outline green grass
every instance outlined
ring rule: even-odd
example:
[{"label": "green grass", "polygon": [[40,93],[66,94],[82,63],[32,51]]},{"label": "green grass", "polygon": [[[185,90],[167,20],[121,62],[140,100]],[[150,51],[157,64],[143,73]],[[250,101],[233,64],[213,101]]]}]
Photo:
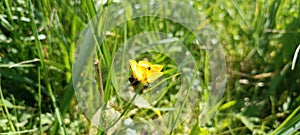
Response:
[{"label": "green grass", "polygon": [[[296,49],[300,42],[300,2],[296,0],[272,0],[262,1],[223,0],[205,1],[185,0],[201,13],[206,15],[207,20],[214,29],[226,55],[227,79],[226,91],[221,101],[213,108],[216,113],[209,121],[202,126],[208,130],[210,134],[299,134],[300,108],[300,70],[299,53],[298,60],[293,60]],[[64,1],[56,0],[51,1],[27,0],[2,0],[0,6],[0,134],[86,134],[94,132],[91,122],[85,115],[75,96],[72,79],[78,79],[72,73],[77,41],[81,38],[80,34],[97,13],[103,11],[108,5],[118,5],[111,0],[104,4],[97,4],[91,0],[82,1],[68,0]],[[177,115],[169,119],[170,127],[175,127],[171,134],[198,134],[205,132],[199,126],[200,122],[198,118],[201,111],[201,106],[207,99],[211,83],[209,65],[208,53],[194,44],[195,36],[180,24],[173,21],[155,17],[141,17],[126,22],[113,29],[97,49],[96,56],[90,68],[94,66],[96,83],[103,102],[108,103],[126,118],[151,120],[166,113],[158,109],[172,107],[176,102],[175,96],[179,87],[182,82],[178,79],[181,75],[162,80],[161,84],[166,86],[161,96],[154,100],[146,93],[144,98],[151,100],[155,108],[146,109],[131,105],[121,97],[111,81],[116,75],[112,72],[106,72],[114,66],[113,59],[124,42],[138,42],[130,39],[143,31],[158,31],[167,33],[179,39],[187,48],[195,58],[198,68],[200,85],[206,92],[195,96],[200,105],[196,106],[191,114],[195,120],[174,124]],[[167,77],[178,74],[176,63],[168,56],[155,52],[149,52],[136,56],[137,60],[145,58],[152,62],[164,65],[164,72]],[[128,61],[121,61],[121,67],[126,67]],[[93,33],[97,33],[100,29],[93,29]],[[154,40],[160,37],[154,36],[150,38]],[[91,98],[96,96],[91,93]],[[183,111],[185,106],[180,106]],[[132,16],[128,12],[127,17]],[[99,129],[99,133],[103,130]]]}]

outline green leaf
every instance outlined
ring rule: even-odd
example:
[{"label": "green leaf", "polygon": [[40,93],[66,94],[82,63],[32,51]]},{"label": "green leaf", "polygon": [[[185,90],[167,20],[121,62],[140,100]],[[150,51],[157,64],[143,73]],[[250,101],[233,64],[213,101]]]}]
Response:
[{"label": "green leaf", "polygon": [[14,27],[5,19],[3,15],[0,15],[0,24],[9,31],[13,31],[14,29]]},{"label": "green leaf", "polygon": [[236,101],[234,100],[232,101],[230,101],[226,103],[219,107],[219,111],[225,110],[231,107],[236,104]]},{"label": "green leaf", "polygon": [[2,103],[1,106],[5,106],[9,108],[13,108],[14,106],[12,103],[5,99],[2,99]]},{"label": "green leaf", "polygon": [[270,134],[275,135],[285,135],[292,134],[292,133],[297,131],[300,127],[300,114],[298,113],[300,110],[300,106],[298,106],[284,121],[283,123],[274,130],[275,131]]},{"label": "green leaf", "polygon": [[206,128],[202,127],[199,126],[199,122],[197,119],[197,122],[193,127],[190,133],[190,135],[208,135],[209,132],[208,131]]},{"label": "green leaf", "polygon": [[253,131],[254,129],[254,125],[249,118],[243,115],[239,114],[237,114],[236,117],[240,119],[245,126],[250,130]]}]

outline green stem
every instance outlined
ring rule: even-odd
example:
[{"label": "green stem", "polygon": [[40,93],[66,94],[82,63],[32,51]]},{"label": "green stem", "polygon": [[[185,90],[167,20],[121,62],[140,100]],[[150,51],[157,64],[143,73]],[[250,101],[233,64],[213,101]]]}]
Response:
[{"label": "green stem", "polygon": [[41,109],[42,111],[41,106],[41,74],[40,67],[38,67],[38,106],[39,120],[39,133],[42,134],[42,124]]},{"label": "green stem", "polygon": [[173,132],[176,124],[178,120],[179,116],[181,113],[185,104],[187,99],[188,99],[189,94],[191,90],[192,84],[194,83],[192,83],[194,80],[196,76],[196,74],[195,72],[191,81],[188,90],[187,88],[187,93],[185,95],[184,100],[179,110],[175,119],[175,121],[172,126],[171,129],[170,133],[169,134],[171,135]]},{"label": "green stem", "polygon": [[0,91],[1,101],[3,105],[4,111],[7,116],[7,118],[9,122],[11,128],[13,132],[16,132],[14,125],[10,117],[11,117],[11,116],[6,105],[4,104],[5,102],[4,101],[4,97],[2,92],[1,83],[1,75],[0,78]]},{"label": "green stem", "polygon": [[8,9],[6,10],[8,15],[8,18],[11,23],[13,27],[13,31],[16,27],[17,29],[17,27],[14,22],[13,19],[13,17],[10,6],[7,0],[4,0],[6,8]]},{"label": "green stem", "polygon": [[42,51],[42,47],[40,42],[38,38],[38,33],[36,25],[34,19],[33,9],[32,5],[31,0],[28,0],[29,11],[29,15],[31,23],[30,22],[32,30],[35,40],[34,41],[37,49],[38,55],[40,59],[42,68],[44,68],[44,57]]},{"label": "green stem", "polygon": [[124,110],[121,114],[117,119],[117,120],[112,123],[105,131],[114,126],[122,117],[127,111],[130,106],[137,96],[138,95],[136,92],[135,94],[128,104],[126,106]]},{"label": "green stem", "polygon": [[300,112],[300,105],[285,119],[281,124],[282,125],[280,125],[270,134],[273,135],[275,134],[284,127],[289,121],[290,120],[298,113],[299,110]]},{"label": "green stem", "polygon": [[48,71],[47,68],[44,63],[44,56],[42,52],[42,47],[40,42],[38,38],[38,33],[36,25],[34,21],[33,9],[31,0],[29,0],[27,1],[28,5],[29,15],[31,22],[31,26],[33,33],[33,34],[35,38],[35,43],[37,50],[41,65],[41,68],[44,73],[46,73],[42,75],[45,77],[45,83],[51,99],[53,106],[55,110],[56,119],[58,122],[63,135],[67,134],[66,133],[62,120],[60,111],[57,105],[55,97],[53,93],[49,79],[48,74],[47,75]]}]

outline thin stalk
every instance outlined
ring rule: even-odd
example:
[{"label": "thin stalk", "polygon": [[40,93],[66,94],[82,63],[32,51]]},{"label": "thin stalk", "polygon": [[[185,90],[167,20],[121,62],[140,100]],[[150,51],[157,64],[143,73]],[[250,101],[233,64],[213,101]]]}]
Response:
[{"label": "thin stalk", "polygon": [[35,40],[34,41],[37,49],[38,55],[40,59],[42,68],[44,68],[44,57],[42,51],[42,47],[38,37],[38,32],[34,19],[33,9],[32,5],[31,0],[28,0],[29,11],[29,15],[31,23],[30,22],[32,30]]},{"label": "thin stalk", "polygon": [[[20,108],[16,107],[14,108],[14,112],[11,112],[15,114],[13,115],[16,116],[18,115],[18,109]],[[14,106],[16,106],[16,104],[15,99],[13,95],[10,95],[11,98]],[[20,129],[17,125],[16,127],[16,130],[17,132],[21,130]],[[16,118],[15,123],[19,123],[18,118],[17,120]]]},{"label": "thin stalk", "polygon": [[44,74],[43,75],[45,78],[45,83],[51,99],[53,106],[55,110],[56,120],[58,121],[60,129],[61,129],[63,135],[66,135],[66,132],[63,124],[63,120],[62,120],[60,111],[57,105],[55,97],[53,93],[49,79],[48,74],[47,75],[48,71],[47,68],[44,63],[44,56],[42,52],[42,47],[40,42],[38,38],[38,31],[35,23],[34,22],[33,8],[31,0],[29,0],[27,1],[28,5],[29,15],[31,22],[31,28],[33,32],[33,34],[35,38],[35,43],[37,50],[41,65],[41,70],[42,70]]},{"label": "thin stalk", "polygon": [[280,125],[270,134],[272,135],[276,134],[279,130],[283,128],[289,121],[290,120],[298,113],[299,110],[300,112],[300,105],[285,119],[281,124],[282,125]]},{"label": "thin stalk", "polygon": [[42,134],[42,125],[41,110],[42,110],[41,107],[41,98],[42,100],[41,95],[41,74],[40,67],[38,67],[38,107],[39,121],[39,134]]},{"label": "thin stalk", "polygon": [[36,128],[33,129],[20,131],[15,132],[1,133],[0,134],[1,135],[9,135],[22,134],[30,134],[28,133],[33,134],[35,133],[35,131],[39,130]]},{"label": "thin stalk", "polygon": [[172,126],[171,129],[170,133],[168,134],[172,135],[173,132],[176,124],[178,120],[179,116],[181,113],[185,104],[187,99],[188,99],[189,94],[191,90],[191,88],[193,84],[192,82],[193,82],[196,76],[196,74],[194,74],[189,87],[187,90],[187,93],[185,95],[184,100],[179,110],[175,119],[175,121]]},{"label": "thin stalk", "polygon": [[11,9],[9,5],[7,0],[4,0],[6,8],[7,8],[8,19],[12,22],[13,22],[12,17]]},{"label": "thin stalk", "polygon": [[5,5],[7,9],[6,11],[7,11],[9,21],[10,21],[11,24],[12,22],[13,29],[17,28],[17,27],[14,22],[13,19],[13,17],[10,6],[8,2],[8,0],[4,0]]},{"label": "thin stalk", "polygon": [[1,75],[0,77],[0,90],[1,102],[3,103],[3,107],[5,114],[7,117],[10,127],[13,132],[16,132],[14,125],[10,117],[11,117],[11,116],[6,105],[4,103],[4,97],[2,92],[1,83]]},{"label": "thin stalk", "polygon": [[128,104],[126,106],[124,110],[121,114],[117,119],[117,120],[112,123],[106,130],[107,130],[115,125],[122,117],[127,111],[133,101],[134,101],[138,94],[136,92],[135,94]]},{"label": "thin stalk", "polygon": [[104,94],[102,81],[101,68],[101,61],[102,61],[104,57],[99,44],[96,36],[95,29],[94,29],[96,25],[91,19],[89,14],[87,14],[88,19],[91,24],[91,26],[90,26],[93,36],[93,38],[95,42],[98,53],[96,53],[96,61],[97,59],[95,66],[94,64],[96,71],[96,72],[98,79],[97,78],[98,82],[98,88],[100,92],[101,97],[103,100]]},{"label": "thin stalk", "polygon": [[[156,87],[157,87],[164,82],[170,79],[179,75],[180,75],[180,73],[176,73],[178,74],[173,75],[162,80],[155,85],[146,90],[143,94],[147,94],[145,93],[149,92]],[[155,106],[158,102],[159,101],[162,99],[167,92],[166,90],[165,92],[160,95],[158,99],[157,97],[157,100],[151,104],[151,106]],[[142,116],[146,113],[147,113],[148,110],[144,110],[140,112],[139,115],[136,116]],[[153,108],[148,108],[151,109],[156,109],[152,107]]]},{"label": "thin stalk", "polygon": [[177,74],[170,76],[166,78],[165,78],[159,82],[157,83],[153,86],[145,91],[144,94],[151,91],[152,90],[160,85],[164,82],[174,77],[176,77],[182,73],[177,73]]}]

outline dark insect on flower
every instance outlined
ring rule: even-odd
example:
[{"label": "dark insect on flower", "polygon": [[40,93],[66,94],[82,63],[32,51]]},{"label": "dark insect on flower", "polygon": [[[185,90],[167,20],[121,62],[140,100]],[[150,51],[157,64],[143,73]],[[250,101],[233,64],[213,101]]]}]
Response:
[{"label": "dark insect on flower", "polygon": [[139,94],[145,93],[143,92],[148,88],[148,84],[146,85],[141,83],[141,81],[139,81],[135,78],[132,76],[128,78],[129,81],[131,86],[134,88],[135,92],[136,92]]}]

